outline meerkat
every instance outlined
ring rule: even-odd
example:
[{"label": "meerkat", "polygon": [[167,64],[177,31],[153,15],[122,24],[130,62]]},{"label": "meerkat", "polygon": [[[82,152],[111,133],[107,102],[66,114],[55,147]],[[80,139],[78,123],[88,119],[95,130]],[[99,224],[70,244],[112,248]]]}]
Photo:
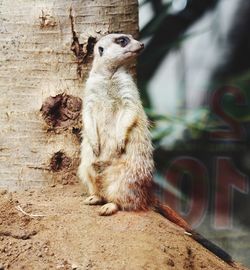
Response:
[{"label": "meerkat", "polygon": [[153,184],[153,171],[154,167],[153,156],[153,149],[150,136],[149,123],[141,102],[138,89],[127,67],[144,48],[144,44],[136,40],[131,35],[123,34],[110,34],[101,38],[94,47],[94,58],[91,70],[85,86],[83,97],[83,110],[82,115],[83,125],[81,149],[81,160],[78,172],[80,178],[87,187],[90,196],[83,202],[88,205],[102,205],[99,210],[99,214],[105,216],[114,214],[119,210],[135,211],[153,209],[174,223],[185,229],[193,238],[228,263],[232,262],[231,257],[221,249],[191,229],[187,222],[179,216],[176,212],[166,205],[161,204],[155,197],[152,190]]},{"label": "meerkat", "polygon": [[129,35],[111,34],[99,40],[94,49],[94,58],[93,65],[88,78],[84,92],[83,101],[83,140],[81,146],[81,162],[79,170],[80,177],[87,185],[90,195],[84,203],[91,205],[105,203],[100,209],[100,215],[109,215],[113,214],[119,210],[147,210],[150,204],[150,191],[152,184],[153,161],[152,156],[153,147],[151,143],[150,134],[148,127],[148,121],[141,103],[137,87],[133,80],[131,75],[126,69],[126,65],[143,49],[144,45]]}]

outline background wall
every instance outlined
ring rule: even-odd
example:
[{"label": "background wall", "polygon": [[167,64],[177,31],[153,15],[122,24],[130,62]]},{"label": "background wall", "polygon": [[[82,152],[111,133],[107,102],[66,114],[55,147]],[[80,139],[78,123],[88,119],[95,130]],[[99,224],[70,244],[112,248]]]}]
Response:
[{"label": "background wall", "polygon": [[249,140],[250,136],[249,113],[250,96],[248,90],[250,83],[250,40],[248,32],[250,13],[250,2],[242,0],[238,1],[230,0],[169,0],[153,1],[140,1],[140,11],[139,16],[141,36],[147,46],[140,58],[138,66],[139,83],[146,110],[152,121],[153,125],[152,132],[156,150],[155,155],[157,170],[155,177],[158,187],[159,196],[183,215],[195,227],[223,247],[237,258],[246,264],[250,265],[249,256],[249,234],[250,216],[248,206],[250,202],[249,190],[250,158]]}]

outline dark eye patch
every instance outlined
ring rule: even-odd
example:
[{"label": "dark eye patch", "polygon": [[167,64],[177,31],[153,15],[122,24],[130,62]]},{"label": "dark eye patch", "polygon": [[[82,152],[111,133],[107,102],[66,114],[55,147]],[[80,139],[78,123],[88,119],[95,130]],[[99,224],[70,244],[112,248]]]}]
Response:
[{"label": "dark eye patch", "polygon": [[98,47],[99,55],[102,56],[103,54],[104,48],[102,47]]},{"label": "dark eye patch", "polygon": [[130,39],[126,36],[122,36],[120,37],[115,39],[115,43],[119,44],[121,47],[124,47],[128,45],[130,41]]}]

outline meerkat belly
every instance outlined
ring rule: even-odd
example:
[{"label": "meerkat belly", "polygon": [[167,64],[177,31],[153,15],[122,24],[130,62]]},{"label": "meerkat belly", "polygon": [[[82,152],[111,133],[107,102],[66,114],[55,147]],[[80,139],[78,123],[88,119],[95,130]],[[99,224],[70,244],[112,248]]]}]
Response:
[{"label": "meerkat belly", "polygon": [[116,145],[116,130],[117,116],[118,112],[112,104],[103,104],[102,102],[102,109],[100,105],[96,112],[96,117],[98,133],[99,137],[100,149],[101,149],[100,158],[105,160],[106,159],[110,159]]},{"label": "meerkat belly", "polygon": [[[137,209],[146,207],[148,202],[147,191],[151,188],[153,164],[151,155],[152,151],[152,146],[150,140],[151,139],[147,136],[148,130],[142,131],[140,126],[135,126],[130,130],[126,147],[124,153],[118,156],[110,154],[110,158],[104,163],[99,163],[103,170],[101,173],[103,187],[102,192],[103,197],[110,201],[116,202],[121,207],[125,209]],[[112,141],[110,146],[115,152],[115,148]],[[115,139],[113,143],[117,143]]]}]

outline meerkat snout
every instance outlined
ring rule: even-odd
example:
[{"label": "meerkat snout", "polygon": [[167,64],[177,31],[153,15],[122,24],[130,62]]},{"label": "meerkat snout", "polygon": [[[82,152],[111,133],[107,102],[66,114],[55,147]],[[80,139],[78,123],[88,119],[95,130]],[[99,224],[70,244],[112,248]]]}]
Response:
[{"label": "meerkat snout", "polygon": [[144,44],[140,42],[139,41],[139,46],[140,46],[137,52],[139,53],[140,52],[144,49]]}]

